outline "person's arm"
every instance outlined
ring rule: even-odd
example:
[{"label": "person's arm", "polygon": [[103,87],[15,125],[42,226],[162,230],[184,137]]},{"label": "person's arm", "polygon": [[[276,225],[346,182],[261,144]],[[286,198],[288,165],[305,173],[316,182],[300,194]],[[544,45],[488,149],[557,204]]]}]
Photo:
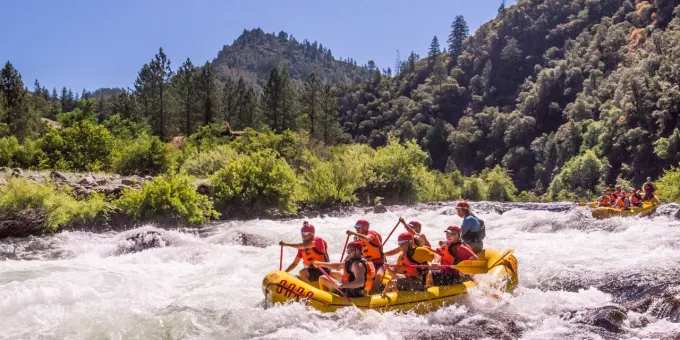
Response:
[{"label": "person's arm", "polygon": [[289,272],[295,268],[299,263],[301,259],[299,259],[301,258],[296,256],[294,260],[285,271],[288,272]]},{"label": "person's arm", "polygon": [[297,244],[291,244],[285,243],[282,241],[278,244],[281,246],[286,246],[291,247],[297,249],[306,249],[313,248],[314,246],[314,244],[312,240],[310,240],[310,241]]},{"label": "person's arm", "polygon": [[319,261],[312,263],[313,266],[317,268],[319,267],[330,268],[336,270],[342,270],[344,267],[344,263],[334,262],[317,262]]},{"label": "person's arm", "polygon": [[352,272],[354,273],[355,279],[353,282],[343,283],[340,284],[339,287],[344,289],[359,288],[365,285],[365,267],[357,262],[354,262],[351,268]]},{"label": "person's arm", "polygon": [[469,231],[476,226],[480,226],[478,221],[474,218],[468,218],[471,216],[467,216],[463,221],[461,225],[461,237],[463,236]]},{"label": "person's arm", "polygon": [[373,234],[365,235],[363,235],[349,230],[345,233],[347,233],[347,235],[351,235],[355,236],[361,240],[369,243],[375,238]]},{"label": "person's arm", "polygon": [[402,252],[401,248],[398,247],[396,248],[386,252],[384,252],[384,254],[387,258],[387,256],[392,256],[400,254]]}]

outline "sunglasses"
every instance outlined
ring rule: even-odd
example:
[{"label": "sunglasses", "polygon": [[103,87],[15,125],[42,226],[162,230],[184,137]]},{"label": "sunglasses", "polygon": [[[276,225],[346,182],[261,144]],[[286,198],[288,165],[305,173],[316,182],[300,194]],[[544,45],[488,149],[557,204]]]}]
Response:
[{"label": "sunglasses", "polygon": [[398,241],[398,245],[401,245],[409,243],[411,241],[406,240],[404,241]]},{"label": "sunglasses", "polygon": [[301,232],[302,237],[303,236],[307,236],[311,234],[310,232]]},{"label": "sunglasses", "polygon": [[364,226],[356,224],[355,226],[354,224],[354,228],[359,229],[363,227]]}]

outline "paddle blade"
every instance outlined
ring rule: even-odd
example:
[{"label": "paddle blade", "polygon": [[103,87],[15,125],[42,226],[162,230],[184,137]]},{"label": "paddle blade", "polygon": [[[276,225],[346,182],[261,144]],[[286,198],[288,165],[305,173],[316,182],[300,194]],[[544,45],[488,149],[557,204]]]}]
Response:
[{"label": "paddle blade", "polygon": [[465,274],[484,274],[488,272],[487,261],[483,260],[465,260],[467,261],[462,261],[458,264],[452,267]]}]

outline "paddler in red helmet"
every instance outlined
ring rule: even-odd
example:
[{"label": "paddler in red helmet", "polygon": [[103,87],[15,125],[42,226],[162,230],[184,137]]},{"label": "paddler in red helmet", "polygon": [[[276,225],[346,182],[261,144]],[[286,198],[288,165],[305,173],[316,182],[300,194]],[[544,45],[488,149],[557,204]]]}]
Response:
[{"label": "paddler in red helmet", "polygon": [[361,242],[354,241],[347,245],[347,252],[348,256],[345,262],[332,263],[326,262],[316,262],[312,265],[316,267],[332,268],[331,272],[326,271],[332,278],[338,281],[334,283],[329,280],[328,277],[322,276],[319,281],[320,288],[329,291],[336,285],[350,298],[365,296],[371,291],[374,277],[376,276],[375,268],[372,262],[367,260],[362,257],[362,253],[363,247]]},{"label": "paddler in red helmet", "polygon": [[[400,218],[399,221],[404,226],[407,231],[414,236],[414,242],[416,246],[424,246],[431,249],[433,248],[425,235],[421,233],[422,229],[421,223],[417,221],[409,221],[407,225],[406,221],[402,218]],[[397,255],[401,253],[401,247],[397,247],[389,251],[385,252],[385,256],[392,256]]]},{"label": "paddler in red helmet", "polygon": [[355,231],[347,230],[346,235],[355,236],[355,241],[358,241],[362,243],[362,257],[372,262],[376,270],[376,274],[372,286],[374,290],[378,290],[382,281],[384,273],[385,256],[383,252],[382,239],[379,233],[373,230],[369,230],[369,222],[360,218],[354,225]]},{"label": "paddler in red helmet", "polygon": [[311,283],[316,282],[323,274],[318,268],[311,266],[315,262],[328,262],[327,243],[320,237],[315,236],[315,227],[307,222],[309,221],[304,221],[301,230],[302,243],[296,244],[288,244],[281,241],[278,245],[286,246],[298,249],[297,255],[293,262],[285,271],[289,272],[295,268],[302,259],[305,267],[299,273],[299,278],[306,283]]},{"label": "paddler in red helmet", "polygon": [[[462,242],[461,235],[462,231],[460,227],[456,226],[450,226],[445,230],[446,242],[440,242],[440,248],[436,251],[441,257],[441,265],[455,265],[462,261],[469,260],[478,260],[478,258],[470,247],[466,244]],[[442,270],[433,272],[433,282],[435,286],[453,285],[461,282],[462,277],[457,270],[450,268],[443,268]]]},{"label": "paddler in red helmet", "polygon": [[[433,251],[425,247],[414,245],[414,236],[407,232],[399,235],[398,240],[399,247],[401,248],[402,252],[395,266],[388,265],[391,273],[393,273],[392,278],[385,287],[383,294],[388,292],[399,291],[407,291],[424,290],[427,286],[427,278],[429,271],[429,267],[435,270],[439,269],[438,265],[441,259],[440,256]],[[428,262],[432,262],[432,264],[428,266]]]}]

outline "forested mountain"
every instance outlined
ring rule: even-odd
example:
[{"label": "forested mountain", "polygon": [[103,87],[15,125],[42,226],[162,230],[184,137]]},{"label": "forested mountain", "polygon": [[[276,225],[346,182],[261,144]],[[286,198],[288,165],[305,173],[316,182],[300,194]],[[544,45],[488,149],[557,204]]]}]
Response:
[{"label": "forested mountain", "polygon": [[68,89],[49,91],[36,82],[34,91],[26,91],[19,74],[8,62],[2,72],[0,116],[0,132],[29,142],[41,135],[39,117],[58,119],[67,126],[85,111],[97,111],[94,121],[105,126],[128,126],[131,130],[145,128],[165,141],[177,135],[191,136],[206,125],[229,123],[232,129],[307,131],[312,139],[330,145],[357,142],[376,147],[386,145],[391,134],[404,141],[415,140],[428,154],[430,167],[453,176],[475,176],[498,165],[508,170],[517,188],[560,199],[594,195],[604,183],[631,181],[638,186],[647,175],[655,178],[680,161],[680,0],[635,1],[631,0],[520,0],[516,5],[499,9],[499,15],[470,35],[463,16],[452,18],[451,34],[445,39],[432,38],[428,55],[422,59],[413,52],[390,69],[379,70],[372,62],[365,68],[357,66],[354,60],[337,61],[322,44],[298,41],[288,33],[268,34],[259,29],[248,31],[220,51],[216,59],[197,67],[189,58],[176,68],[162,49],[139,71],[133,87],[107,99],[84,91],[81,100]]},{"label": "forested mountain", "polygon": [[677,1],[582,0],[523,0],[514,6],[501,10],[497,18],[485,24],[464,42],[462,51],[457,53],[455,36],[461,32],[454,23],[448,53],[440,53],[437,38],[433,39],[429,56],[419,61],[412,55],[395,78],[376,76],[372,81],[352,88],[340,98],[343,127],[360,141],[376,146],[385,143],[388,132],[396,131],[404,138],[416,138],[420,145],[430,153],[434,167],[443,170],[459,169],[464,174],[471,174],[499,164],[511,171],[513,179],[520,190],[532,189],[541,194],[548,189],[553,197],[592,190],[602,181],[612,184],[620,176],[640,185],[645,176],[659,176],[662,170],[680,162],[680,92],[678,88],[680,71],[680,8]]},{"label": "forested mountain", "polygon": [[217,58],[213,60],[213,65],[223,81],[227,75],[237,79],[242,77],[251,84],[256,84],[263,88],[273,66],[286,67],[292,79],[305,81],[313,73],[319,81],[333,84],[342,83],[352,83],[365,80],[376,66],[371,62],[365,67],[357,66],[356,61],[349,58],[345,60],[336,60],[330,49],[315,41],[311,42],[306,39],[300,42],[291,34],[281,31],[277,34],[273,33],[266,33],[258,28],[250,31],[246,30],[230,45],[225,45],[218,53]]}]

